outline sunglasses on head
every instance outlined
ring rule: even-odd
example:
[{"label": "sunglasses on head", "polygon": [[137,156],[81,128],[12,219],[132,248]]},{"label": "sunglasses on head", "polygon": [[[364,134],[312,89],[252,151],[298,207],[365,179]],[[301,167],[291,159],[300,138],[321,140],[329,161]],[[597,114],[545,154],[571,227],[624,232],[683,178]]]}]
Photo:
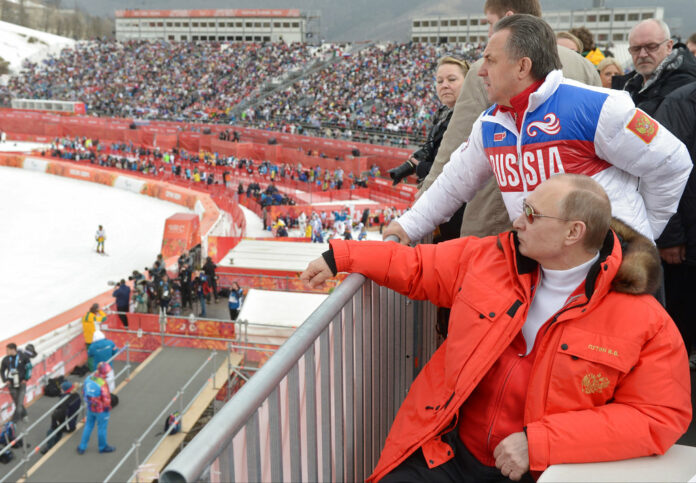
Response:
[{"label": "sunglasses on head", "polygon": [[556,217],[548,215],[544,215],[536,212],[534,208],[523,198],[523,212],[525,216],[528,223],[530,224],[534,223],[535,218],[548,218],[555,219],[563,221],[571,221],[564,218]]}]

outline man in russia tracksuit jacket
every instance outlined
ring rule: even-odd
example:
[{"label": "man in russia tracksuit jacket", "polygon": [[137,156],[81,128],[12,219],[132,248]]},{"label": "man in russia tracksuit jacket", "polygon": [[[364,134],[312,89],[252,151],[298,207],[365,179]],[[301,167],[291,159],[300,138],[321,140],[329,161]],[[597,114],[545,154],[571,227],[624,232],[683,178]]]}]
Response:
[{"label": "man in russia tracksuit jacket", "polygon": [[383,236],[396,235],[402,242],[417,241],[445,221],[465,202],[469,201],[491,176],[495,176],[511,221],[521,213],[523,200],[544,180],[558,173],[586,174],[597,181],[606,191],[612,203],[613,214],[653,241],[659,236],[677,207],[692,167],[687,148],[666,129],[634,105],[627,93],[585,86],[562,77],[553,31],[543,20],[527,15],[513,15],[498,21],[484,53],[484,61],[479,72],[493,106],[482,113],[474,125],[470,138],[455,151],[442,174],[405,215],[386,229]]}]

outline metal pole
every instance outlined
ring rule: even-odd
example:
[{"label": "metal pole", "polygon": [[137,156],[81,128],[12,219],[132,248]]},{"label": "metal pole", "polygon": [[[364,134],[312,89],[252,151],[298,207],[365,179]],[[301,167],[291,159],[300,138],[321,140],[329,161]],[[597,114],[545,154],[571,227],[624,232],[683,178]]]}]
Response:
[{"label": "metal pole", "polygon": [[140,482],[139,478],[140,460],[139,450],[140,446],[140,441],[135,442],[135,450],[136,466],[135,475],[136,483]]},{"label": "metal pole", "polygon": [[228,341],[227,346],[228,351],[227,356],[227,368],[228,366],[227,375],[227,388],[226,393],[225,402],[229,401],[231,392],[232,369],[231,362],[231,345]]},{"label": "metal pole", "polygon": [[130,379],[130,344],[126,344],[126,365],[127,375],[127,379]]},{"label": "metal pole", "polygon": [[215,364],[218,354],[216,350],[212,355],[213,355],[212,362],[211,361],[212,369],[212,376],[211,376],[213,383],[213,389],[217,388],[216,387],[216,366]]},{"label": "metal pole", "polygon": [[165,337],[166,317],[166,312],[163,311],[160,315],[160,323],[161,343],[161,347],[165,347]]},{"label": "metal pole", "polygon": [[[217,351],[216,351],[211,355],[213,355],[212,362],[211,360],[212,368],[212,373],[211,378],[213,386],[213,390],[217,389],[216,388],[215,378],[216,374],[216,366],[215,362],[217,355]],[[212,407],[213,417],[215,414],[215,397],[217,396],[217,392],[214,398],[213,397]]]},{"label": "metal pole", "polygon": [[25,481],[28,477],[28,473],[29,465],[28,467],[29,459],[27,455],[27,445],[26,440],[25,442],[23,437],[22,446],[23,451],[24,457],[23,455],[24,471],[24,475]]}]

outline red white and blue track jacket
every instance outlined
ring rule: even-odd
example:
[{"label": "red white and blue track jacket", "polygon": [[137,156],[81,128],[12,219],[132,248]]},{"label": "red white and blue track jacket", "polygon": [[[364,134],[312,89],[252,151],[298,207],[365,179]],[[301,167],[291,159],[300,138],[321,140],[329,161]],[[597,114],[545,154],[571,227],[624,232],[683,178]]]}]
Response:
[{"label": "red white and blue track jacket", "polygon": [[628,93],[589,86],[563,78],[560,70],[549,73],[542,85],[532,93],[519,130],[511,113],[501,111],[496,104],[483,112],[474,125],[470,138],[457,149],[436,181],[399,221],[411,240],[418,240],[448,219],[463,203],[469,201],[493,174],[498,183],[511,220],[521,215],[522,199],[548,177],[560,173],[574,173],[589,175],[603,186],[611,200],[613,214],[650,239],[658,238],[677,207],[692,167],[689,154],[685,146],[663,126],[635,106]]}]

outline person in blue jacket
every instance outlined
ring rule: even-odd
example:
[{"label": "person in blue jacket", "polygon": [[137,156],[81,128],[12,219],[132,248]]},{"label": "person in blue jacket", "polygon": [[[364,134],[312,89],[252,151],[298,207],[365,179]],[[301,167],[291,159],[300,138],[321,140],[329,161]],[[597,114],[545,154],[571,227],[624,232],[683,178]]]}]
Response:
[{"label": "person in blue jacket", "polygon": [[115,297],[117,310],[120,319],[127,330],[128,327],[128,321],[126,313],[129,311],[131,288],[126,283],[123,278],[117,285],[117,287],[111,295]]},{"label": "person in blue jacket", "polygon": [[228,303],[230,314],[231,320],[236,320],[239,314],[243,296],[243,291],[237,282],[233,282],[229,294]]},{"label": "person in blue jacket", "polygon": [[98,329],[94,332],[93,341],[88,350],[88,362],[90,370],[93,372],[100,362],[105,362],[118,353],[118,349],[113,341],[107,339],[102,331]]},{"label": "person in blue jacket", "polygon": [[87,409],[86,420],[80,444],[77,449],[78,454],[83,454],[86,449],[93,429],[96,422],[97,428],[99,453],[106,453],[112,452],[116,449],[107,443],[107,432],[111,406],[111,397],[108,385],[104,379],[95,375],[91,375],[85,382],[83,389],[83,393]]}]

